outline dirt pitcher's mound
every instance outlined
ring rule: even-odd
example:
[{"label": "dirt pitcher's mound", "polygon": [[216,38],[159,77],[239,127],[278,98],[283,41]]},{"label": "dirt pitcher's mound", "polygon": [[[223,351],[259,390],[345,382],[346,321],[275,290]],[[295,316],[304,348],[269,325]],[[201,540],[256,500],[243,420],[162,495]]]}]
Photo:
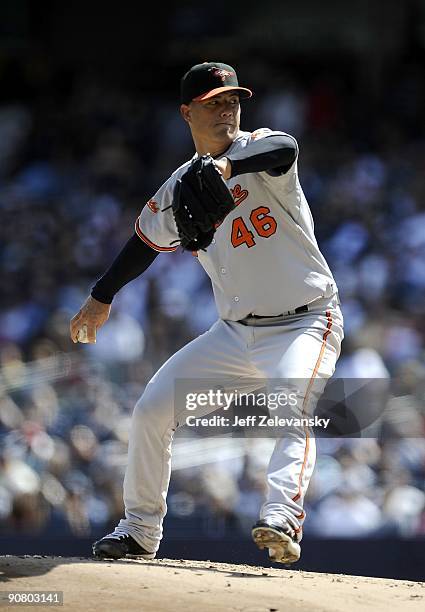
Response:
[{"label": "dirt pitcher's mound", "polygon": [[[377,612],[392,609],[409,612],[423,610],[425,595],[425,583],[305,572],[295,570],[260,568],[250,566],[196,561],[160,559],[153,561],[131,560],[109,561],[95,561],[83,558],[12,556],[2,556],[0,560],[1,601],[0,608],[10,610],[5,592],[27,591],[63,591],[63,605],[59,609],[77,611],[121,610],[151,612],[173,612],[180,610],[208,612],[234,611],[255,612],[286,611],[325,612],[354,610],[358,612],[365,610]],[[51,611],[56,606],[48,606]]]}]

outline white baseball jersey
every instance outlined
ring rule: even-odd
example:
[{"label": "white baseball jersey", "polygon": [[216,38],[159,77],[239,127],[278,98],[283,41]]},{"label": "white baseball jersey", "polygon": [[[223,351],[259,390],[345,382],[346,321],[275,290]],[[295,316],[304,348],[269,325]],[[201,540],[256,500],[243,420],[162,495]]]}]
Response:
[{"label": "white baseball jersey", "polygon": [[[225,219],[216,231],[213,242],[205,251],[197,251],[198,260],[210,277],[219,315],[222,319],[237,321],[251,314],[263,316],[276,316],[324,297],[331,297],[337,290],[335,281],[325,259],[319,249],[314,233],[313,218],[299,181],[296,159],[287,173],[279,176],[272,176],[266,172],[241,174],[226,181],[237,206]],[[163,252],[177,250],[179,237],[170,205],[176,180],[187,170],[191,160],[177,169],[161,187],[143,210],[136,222],[136,232],[151,248]],[[270,135],[283,134],[264,128],[252,133],[241,131],[224,155],[234,159],[247,157],[249,144]]]}]

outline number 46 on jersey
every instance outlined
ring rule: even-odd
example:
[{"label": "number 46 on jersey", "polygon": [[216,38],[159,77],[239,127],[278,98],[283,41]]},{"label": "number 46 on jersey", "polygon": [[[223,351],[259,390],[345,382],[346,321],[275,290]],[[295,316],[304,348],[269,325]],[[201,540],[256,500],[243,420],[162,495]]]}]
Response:
[{"label": "number 46 on jersey", "polygon": [[265,206],[260,206],[250,212],[250,225],[254,231],[249,228],[241,215],[232,221],[231,240],[232,246],[235,248],[245,244],[250,248],[256,245],[256,234],[263,238],[268,238],[276,232],[277,224],[275,218],[270,215],[270,209]]}]

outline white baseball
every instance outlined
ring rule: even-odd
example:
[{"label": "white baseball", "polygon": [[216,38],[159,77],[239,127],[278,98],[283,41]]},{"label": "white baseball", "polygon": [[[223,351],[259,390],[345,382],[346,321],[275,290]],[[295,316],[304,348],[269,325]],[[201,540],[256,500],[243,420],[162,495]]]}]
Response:
[{"label": "white baseball", "polygon": [[77,337],[77,341],[81,343],[87,343],[89,342],[87,332],[87,326],[85,323],[80,330],[78,332]]}]

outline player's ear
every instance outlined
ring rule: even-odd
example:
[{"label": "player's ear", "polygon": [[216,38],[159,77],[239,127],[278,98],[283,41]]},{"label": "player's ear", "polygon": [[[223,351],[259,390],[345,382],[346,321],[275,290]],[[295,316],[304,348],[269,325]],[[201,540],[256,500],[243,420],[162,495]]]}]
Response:
[{"label": "player's ear", "polygon": [[191,115],[190,106],[188,105],[182,104],[180,107],[180,111],[181,115],[186,122],[189,123],[190,123]]}]

